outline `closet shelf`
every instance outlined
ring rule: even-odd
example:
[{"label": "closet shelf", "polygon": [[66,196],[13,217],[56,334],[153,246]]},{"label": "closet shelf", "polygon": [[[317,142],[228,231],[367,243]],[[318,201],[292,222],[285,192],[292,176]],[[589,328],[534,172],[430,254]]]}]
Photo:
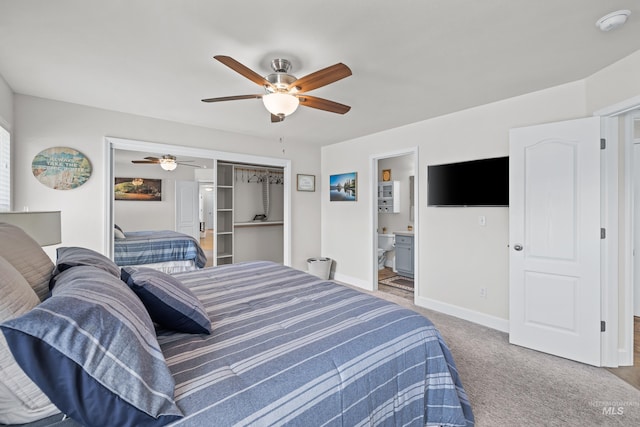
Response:
[{"label": "closet shelf", "polygon": [[250,221],[248,222],[244,222],[234,223],[234,227],[248,227],[265,226],[269,226],[282,225],[285,223],[282,221]]}]

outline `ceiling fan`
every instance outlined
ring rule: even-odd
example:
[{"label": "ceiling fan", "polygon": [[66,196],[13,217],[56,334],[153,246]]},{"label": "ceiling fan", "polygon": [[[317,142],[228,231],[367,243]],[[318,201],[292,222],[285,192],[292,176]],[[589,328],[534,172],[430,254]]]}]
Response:
[{"label": "ceiling fan", "polygon": [[242,95],[203,99],[202,102],[215,102],[248,99],[262,99],[266,108],[271,114],[271,122],[282,122],[286,116],[291,114],[301,105],[339,114],[346,114],[352,107],[318,97],[307,95],[306,92],[316,89],[352,75],[351,70],[345,65],[341,63],[316,71],[299,79],[289,73],[291,62],[285,59],[274,59],[271,64],[273,73],[263,77],[229,56],[217,55],[215,59],[265,89],[265,94]]},{"label": "ceiling fan", "polygon": [[171,171],[175,169],[179,165],[189,166],[194,167],[202,167],[199,165],[190,164],[187,162],[193,162],[192,160],[178,161],[175,156],[171,155],[164,155],[160,158],[151,156],[145,157],[144,160],[132,160],[132,163],[137,164],[159,164],[164,170]]}]

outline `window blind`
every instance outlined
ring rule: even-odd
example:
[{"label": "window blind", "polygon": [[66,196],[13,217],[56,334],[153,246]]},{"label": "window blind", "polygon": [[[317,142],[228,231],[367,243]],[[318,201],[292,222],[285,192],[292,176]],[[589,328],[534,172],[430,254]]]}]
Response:
[{"label": "window blind", "polygon": [[11,207],[11,158],[10,135],[8,131],[1,127],[0,128],[0,211],[9,211]]}]

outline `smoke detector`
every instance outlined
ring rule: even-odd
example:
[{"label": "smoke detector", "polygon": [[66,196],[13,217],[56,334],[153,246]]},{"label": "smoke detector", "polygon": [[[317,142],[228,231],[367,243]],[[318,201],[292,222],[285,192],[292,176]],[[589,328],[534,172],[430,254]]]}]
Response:
[{"label": "smoke detector", "polygon": [[620,10],[608,14],[600,18],[596,23],[596,25],[601,31],[606,32],[616,29],[620,27],[624,24],[631,13],[631,10]]}]

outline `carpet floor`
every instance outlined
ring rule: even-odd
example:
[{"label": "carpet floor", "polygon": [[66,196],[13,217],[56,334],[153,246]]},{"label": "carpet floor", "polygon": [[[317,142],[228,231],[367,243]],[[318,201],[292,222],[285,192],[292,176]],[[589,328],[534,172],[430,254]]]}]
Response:
[{"label": "carpet floor", "polygon": [[590,366],[509,344],[508,334],[440,313],[418,307],[402,297],[382,292],[375,292],[377,296],[397,303],[428,317],[440,331],[452,352],[465,389],[469,397],[478,427],[498,427],[557,426],[571,427],[602,426],[640,426],[640,391],[604,369]]}]

